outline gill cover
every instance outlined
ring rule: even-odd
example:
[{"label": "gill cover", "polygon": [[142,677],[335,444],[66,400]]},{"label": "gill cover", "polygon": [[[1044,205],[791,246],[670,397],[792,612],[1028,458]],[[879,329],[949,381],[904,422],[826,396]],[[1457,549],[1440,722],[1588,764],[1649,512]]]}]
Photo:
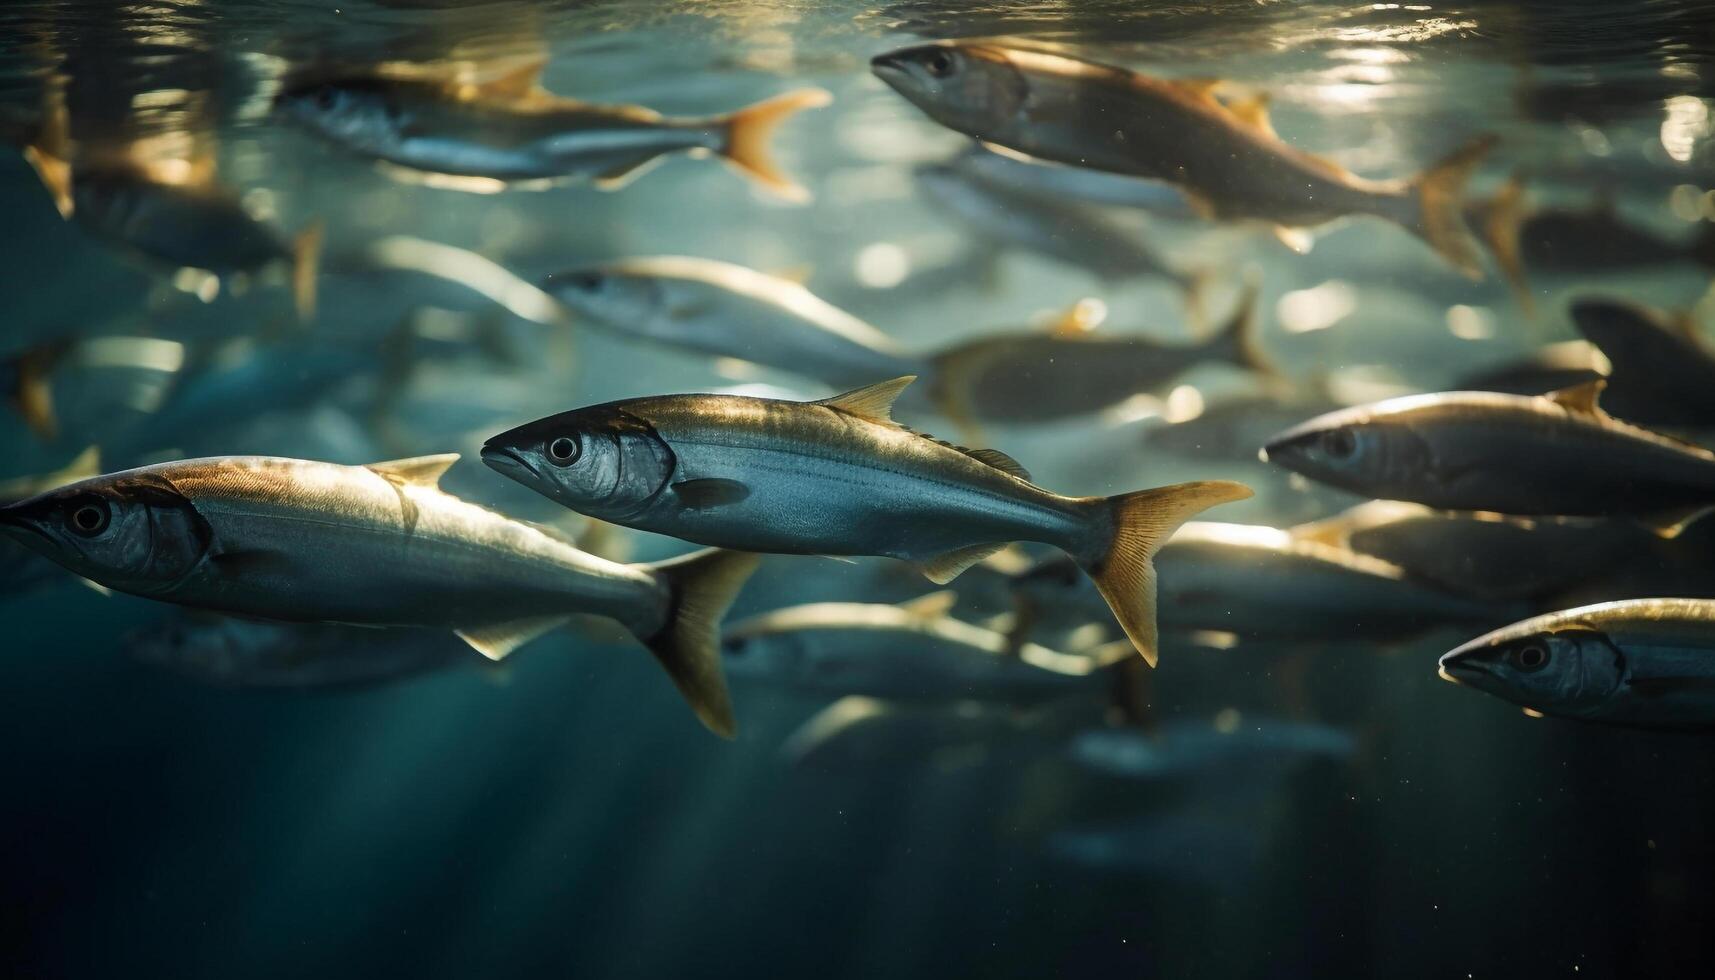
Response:
[{"label": "gill cover", "polygon": [[179,493],[172,483],[157,474],[140,472],[75,484],[0,509],[0,530],[77,574],[114,589],[141,595],[160,596],[173,592],[197,567],[215,545],[213,529],[189,500]]}]

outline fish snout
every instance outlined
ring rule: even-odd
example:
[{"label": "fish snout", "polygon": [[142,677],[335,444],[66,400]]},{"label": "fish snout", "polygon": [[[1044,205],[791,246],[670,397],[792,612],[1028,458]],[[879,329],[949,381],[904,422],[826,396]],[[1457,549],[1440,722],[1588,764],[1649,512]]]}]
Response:
[{"label": "fish snout", "polygon": [[870,66],[873,74],[895,88],[910,75],[909,70],[904,60],[898,52],[888,52],[871,57]]},{"label": "fish snout", "polygon": [[1492,646],[1489,636],[1484,636],[1466,643],[1442,655],[1438,662],[1438,674],[1442,679],[1457,684],[1468,684],[1489,673],[1478,655]]},{"label": "fish snout", "polygon": [[537,477],[535,469],[519,454],[503,445],[498,445],[491,441],[482,447],[479,454],[482,461],[492,469],[512,479],[522,482],[530,482]]}]

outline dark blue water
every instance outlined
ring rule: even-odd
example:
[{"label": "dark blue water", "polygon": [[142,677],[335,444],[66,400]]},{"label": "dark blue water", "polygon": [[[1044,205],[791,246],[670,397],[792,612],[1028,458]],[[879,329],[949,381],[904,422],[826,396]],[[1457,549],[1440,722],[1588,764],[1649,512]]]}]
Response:
[{"label": "dark blue water", "polygon": [[[1312,642],[1166,647],[1148,698],[1173,764],[1125,777],[1077,763],[1075,733],[1105,725],[1104,695],[1050,710],[909,708],[797,757],[787,740],[832,697],[735,684],[741,734],[726,744],[697,727],[647,656],[607,631],[552,633],[496,669],[452,661],[417,676],[312,691],[210,686],[127,654],[133,634],[173,621],[170,606],[84,588],[67,577],[0,595],[6,654],[0,661],[0,964],[15,977],[759,977],[1363,977],[1708,976],[1715,968],[1715,741],[1536,718],[1435,677],[1435,657],[1475,634],[1457,623],[1385,644],[1336,619]],[[0,350],[72,345],[53,376],[58,430],[46,439],[13,414],[0,419],[3,476],[44,474],[96,444],[108,470],[189,456],[261,453],[350,463],[459,450],[446,489],[529,521],[563,520],[563,510],[482,468],[473,453],[488,435],[550,413],[620,397],[766,383],[810,399],[830,392],[792,373],[635,342],[554,318],[526,286],[550,271],[625,255],[694,254],[794,276],[917,352],[1033,323],[1087,296],[1101,297],[1110,323],[1176,342],[1194,336],[1175,287],[1157,278],[1106,280],[1068,260],[990,247],[913,182],[912,166],[949,157],[964,145],[869,75],[871,55],[924,38],[1012,34],[1165,76],[1220,76],[1269,92],[1281,136],[1369,177],[1407,176],[1481,132],[1503,140],[1473,183],[1478,198],[1521,171],[1540,205],[1611,203],[1628,224],[1682,242],[1715,219],[1715,11],[1699,2],[1406,4],[852,3],[60,3],[14,1],[0,8],[0,121],[20,146],[59,91],[78,144],[143,147],[153,159],[213,166],[221,185],[283,234],[325,223],[317,315],[301,324],[279,275],[239,285],[165,267],[62,217],[19,152],[0,153]],[[1264,230],[1124,212],[1117,220],[1183,267],[1213,270],[1210,310],[1231,305],[1247,271],[1260,283],[1264,347],[1287,375],[1349,401],[1434,389],[1574,336],[1567,300],[1593,292],[1708,315],[1709,270],[1674,258],[1532,275],[1530,313],[1496,272],[1469,283],[1403,230],[1360,219],[1323,230],[1308,255],[1292,254]],[[673,159],[614,193],[578,186],[478,195],[403,182],[282,122],[268,107],[283,78],[302,67],[546,56],[542,85],[555,93],[688,115],[723,111],[804,84],[835,98],[781,130],[779,158],[815,195],[802,207],[767,198],[714,160]],[[1357,501],[1236,454],[1176,455],[1145,449],[1139,433],[1251,392],[1254,378],[1209,364],[1115,414],[985,432],[1052,488],[1099,495],[1186,479],[1244,479],[1258,494],[1211,517],[1285,527]],[[930,587],[887,562],[766,564],[733,615],[816,601],[898,602]],[[403,389],[381,384],[401,323],[415,339]],[[390,235],[466,249],[445,275],[422,271],[425,251]],[[980,572],[954,585],[984,616],[1004,610]],[[669,539],[625,532],[618,541],[635,559],[683,551]],[[925,411],[912,424],[950,437],[953,426]]]}]

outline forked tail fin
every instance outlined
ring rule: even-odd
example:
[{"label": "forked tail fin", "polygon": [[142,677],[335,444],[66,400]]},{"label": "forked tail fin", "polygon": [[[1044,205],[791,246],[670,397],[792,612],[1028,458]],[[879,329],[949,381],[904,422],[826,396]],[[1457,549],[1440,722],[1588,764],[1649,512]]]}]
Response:
[{"label": "forked tail fin", "polygon": [[1280,377],[1280,372],[1262,349],[1258,338],[1259,326],[1258,303],[1260,287],[1255,275],[1247,277],[1235,308],[1228,321],[1209,341],[1210,352],[1230,363],[1268,377]]},{"label": "forked tail fin", "polygon": [[1476,167],[1499,140],[1495,135],[1489,134],[1480,137],[1444,158],[1414,180],[1411,185],[1417,199],[1419,215],[1409,227],[1469,278],[1480,279],[1483,274],[1480,250],[1464,220],[1464,186]]},{"label": "forked tail fin", "polygon": [[788,201],[803,202],[809,199],[809,192],[776,165],[770,150],[772,135],[783,121],[802,110],[825,106],[833,100],[829,92],[816,88],[805,88],[786,93],[734,112],[725,119],[726,139],[720,152],[737,167],[774,193]]},{"label": "forked tail fin", "polygon": [[672,597],[667,622],[654,636],[643,639],[705,726],[725,738],[732,738],[737,728],[720,658],[720,621],[761,559],[756,554],[710,549],[649,566],[667,579]]},{"label": "forked tail fin", "polygon": [[1480,233],[1527,316],[1534,315],[1534,303],[1529,287],[1523,262],[1522,247],[1523,224],[1528,215],[1523,177],[1515,173],[1479,210]]},{"label": "forked tail fin", "polygon": [[1107,510],[1109,536],[1094,543],[1090,552],[1073,556],[1090,576],[1134,646],[1152,667],[1157,663],[1156,582],[1152,560],[1155,553],[1180,525],[1212,506],[1252,497],[1252,490],[1242,484],[1226,481],[1197,481],[1093,500],[1093,504]]}]

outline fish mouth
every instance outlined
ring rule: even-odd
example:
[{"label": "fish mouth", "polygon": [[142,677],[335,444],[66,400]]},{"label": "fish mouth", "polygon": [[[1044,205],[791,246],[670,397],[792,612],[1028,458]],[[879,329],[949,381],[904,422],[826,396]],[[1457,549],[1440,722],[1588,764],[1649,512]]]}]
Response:
[{"label": "fish mouth", "polygon": [[482,461],[492,469],[513,480],[531,486],[541,481],[540,475],[526,459],[516,452],[503,446],[487,444],[482,447],[479,454]]},{"label": "fish mouth", "polygon": [[0,535],[8,536],[28,546],[33,538],[39,538],[55,548],[59,543],[35,521],[19,513],[19,505],[0,506]]},{"label": "fish mouth", "polygon": [[895,85],[897,81],[903,81],[908,75],[908,69],[895,53],[885,53],[872,57],[870,64],[871,71],[876,76],[891,85]]},{"label": "fish mouth", "polygon": [[1487,648],[1487,643],[1479,647],[1478,643],[1467,644],[1445,654],[1438,660],[1438,675],[1443,679],[1457,684],[1474,686],[1476,681],[1493,674],[1481,662],[1474,659],[1470,655]]}]

